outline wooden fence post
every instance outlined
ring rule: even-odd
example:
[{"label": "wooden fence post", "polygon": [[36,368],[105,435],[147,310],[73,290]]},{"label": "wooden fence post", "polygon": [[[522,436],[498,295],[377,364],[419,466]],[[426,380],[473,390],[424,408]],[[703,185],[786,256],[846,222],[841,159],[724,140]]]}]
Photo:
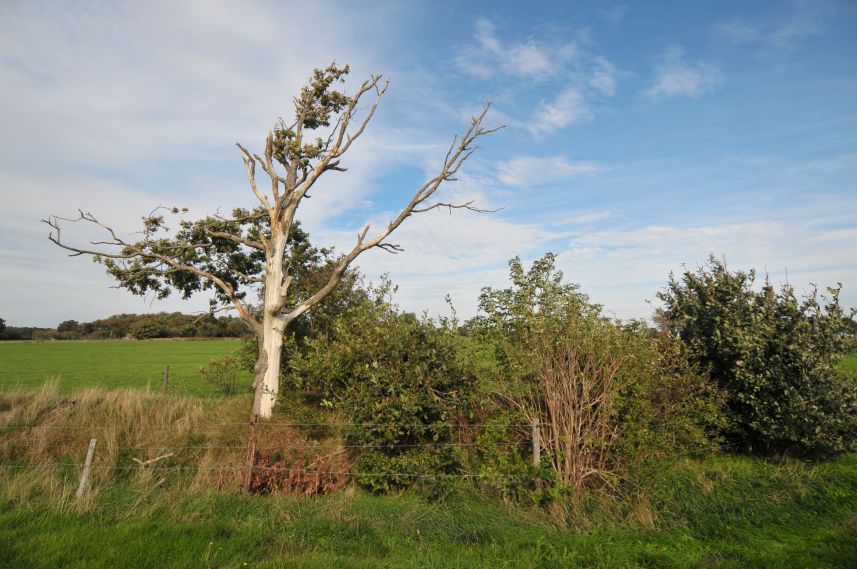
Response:
[{"label": "wooden fence post", "polygon": [[96,446],[96,439],[94,438],[90,440],[90,441],[81,477],[79,486],[76,493],[76,499],[80,499],[83,495],[86,489],[91,466],[94,457]]},{"label": "wooden fence post", "polygon": [[165,395],[168,391],[169,377],[169,365],[166,365],[163,372],[163,392]]},{"label": "wooden fence post", "polygon": [[532,434],[533,456],[533,465],[536,469],[540,467],[541,459],[541,446],[540,437],[539,418],[532,418]]}]

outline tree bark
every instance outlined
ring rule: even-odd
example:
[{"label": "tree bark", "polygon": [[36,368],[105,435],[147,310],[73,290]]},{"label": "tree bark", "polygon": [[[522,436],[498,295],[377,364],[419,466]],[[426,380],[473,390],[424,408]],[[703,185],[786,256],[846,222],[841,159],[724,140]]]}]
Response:
[{"label": "tree bark", "polygon": [[265,419],[271,418],[273,409],[279,392],[279,381],[283,335],[285,324],[284,319],[266,314],[263,323],[263,351],[266,362],[262,376],[257,378],[256,392],[258,401],[258,416]]},{"label": "tree bark", "polygon": [[262,372],[260,377],[256,377],[256,391],[258,402],[258,409],[254,409],[259,417],[267,419],[271,417],[279,390],[280,363],[283,338],[288,321],[281,313],[288,293],[290,280],[285,274],[283,262],[288,236],[278,220],[278,212],[275,207],[271,212],[271,235],[266,253],[267,258],[266,263],[265,288],[260,343],[260,357],[264,356],[267,360],[263,370],[257,368],[257,373]]}]

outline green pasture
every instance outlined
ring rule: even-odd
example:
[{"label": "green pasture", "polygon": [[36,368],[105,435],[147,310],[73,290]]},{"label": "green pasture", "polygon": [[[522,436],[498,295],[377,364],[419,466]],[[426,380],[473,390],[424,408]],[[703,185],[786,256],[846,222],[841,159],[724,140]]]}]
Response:
[{"label": "green pasture", "polygon": [[[15,387],[38,387],[48,380],[57,381],[59,389],[64,392],[89,387],[117,388],[124,387],[161,390],[163,368],[170,365],[171,392],[198,395],[210,395],[215,393],[211,386],[201,382],[199,368],[214,358],[235,352],[241,345],[240,340],[228,339],[209,340],[93,341],[13,342],[0,342],[0,390]],[[249,385],[250,379],[249,372],[246,379]]]}]

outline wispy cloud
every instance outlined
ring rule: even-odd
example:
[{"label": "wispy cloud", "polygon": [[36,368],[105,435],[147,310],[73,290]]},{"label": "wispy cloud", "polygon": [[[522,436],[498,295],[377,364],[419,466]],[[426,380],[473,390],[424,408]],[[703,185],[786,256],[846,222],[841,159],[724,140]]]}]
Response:
[{"label": "wispy cloud", "polygon": [[497,180],[502,184],[514,187],[530,187],[544,185],[563,181],[575,176],[594,173],[600,169],[596,164],[589,162],[572,162],[563,156],[554,156],[550,157],[520,157],[498,164]]},{"label": "wispy cloud", "polygon": [[481,17],[476,23],[475,39],[477,45],[464,47],[456,56],[454,61],[459,70],[483,79],[489,78],[499,72],[509,76],[536,79],[547,79],[575,54],[576,50],[573,44],[549,44],[529,39],[522,42],[513,42],[505,46],[498,37],[494,23]]},{"label": "wispy cloud", "polygon": [[593,115],[582,90],[576,87],[570,87],[559,93],[556,98],[549,102],[541,102],[525,127],[534,135],[541,135],[550,134],[574,124],[588,121],[592,119]]},{"label": "wispy cloud", "polygon": [[629,11],[629,6],[622,4],[616,5],[603,9],[598,12],[598,16],[602,19],[613,24],[620,22],[625,17]]},{"label": "wispy cloud", "polygon": [[676,96],[698,96],[713,91],[721,81],[721,75],[718,69],[709,63],[687,60],[684,49],[675,45],[669,47],[655,68],[655,76],[652,85],[644,91],[644,96],[653,101]]},{"label": "wispy cloud", "polygon": [[[529,113],[523,112],[518,116],[529,114],[528,118],[509,121],[513,126],[524,128],[536,137],[552,134],[572,125],[593,119],[592,103],[599,98],[614,96],[617,90],[619,72],[614,64],[601,54],[594,52],[590,28],[577,29],[574,42],[528,39],[521,41],[505,41],[501,38],[496,25],[488,19],[481,18],[476,21],[473,44],[460,48],[454,59],[457,69],[469,75],[485,80],[501,76],[506,79],[526,79],[505,87],[519,99],[530,99],[531,95],[526,90],[539,89],[541,97]],[[621,18],[625,9],[616,9],[614,16]]]},{"label": "wispy cloud", "polygon": [[833,13],[833,7],[826,1],[802,1],[793,2],[793,7],[787,18],[778,22],[766,24],[750,23],[742,19],[735,19],[719,24],[715,28],[716,34],[734,45],[755,47],[758,55],[766,59],[780,59],[801,48],[812,37],[823,33]]},{"label": "wispy cloud", "polygon": [[[857,266],[854,262],[852,248],[857,232],[853,227],[819,233],[808,223],[755,219],[727,224],[686,226],[658,225],[588,231],[572,239],[567,248],[558,257],[569,278],[583,284],[586,291],[621,317],[638,317],[646,312],[645,300],[653,300],[658,289],[664,285],[669,271],[682,271],[685,264],[691,268],[706,261],[708,254],[723,255],[732,269],[751,268],[769,272],[775,283],[787,279],[800,290],[806,290],[813,281],[822,286],[842,281],[852,282],[857,276]],[[855,297],[852,290],[846,290],[850,299]]]},{"label": "wispy cloud", "polygon": [[616,67],[604,57],[597,56],[594,61],[594,66],[591,77],[589,81],[590,86],[604,95],[611,96],[615,94],[617,82],[616,75]]},{"label": "wispy cloud", "polygon": [[573,225],[584,224],[590,224],[605,220],[613,217],[613,212],[608,210],[603,211],[597,211],[586,214],[578,215],[567,219],[565,223]]}]

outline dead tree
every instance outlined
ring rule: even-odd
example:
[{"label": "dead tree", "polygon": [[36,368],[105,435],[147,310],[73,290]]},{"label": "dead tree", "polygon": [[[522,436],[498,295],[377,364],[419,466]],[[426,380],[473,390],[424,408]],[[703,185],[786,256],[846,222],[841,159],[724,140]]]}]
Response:
[{"label": "dead tree", "polygon": [[[281,118],[268,134],[261,155],[238,144],[251,191],[260,204],[253,209],[235,209],[230,217],[216,214],[195,221],[185,220],[186,209],[159,207],[144,217],[140,239],[130,240],[83,209],[75,219],[52,216],[42,221],[51,227],[49,239],[75,256],[88,255],[105,266],[118,285],[138,295],[153,294],[162,299],[177,290],[186,298],[199,291],[213,290],[212,309],[234,309],[258,338],[259,352],[255,369],[254,396],[251,423],[270,417],[278,396],[281,352],[284,334],[291,323],[330,294],[358,255],[375,247],[394,253],[402,249],[387,239],[409,216],[443,207],[480,211],[470,203],[457,204],[433,201],[433,196],[444,182],[452,181],[461,167],[476,149],[476,139],[497,130],[483,126],[490,103],[473,119],[464,134],[455,136],[437,173],[417,189],[395,218],[373,235],[368,224],[357,234],[354,246],[337,260],[327,281],[312,294],[292,302],[288,291],[293,279],[287,257],[288,240],[296,226],[298,208],[324,173],[346,171],[341,158],[365,131],[389,85],[380,75],[369,77],[350,97],[336,88],[349,72],[348,66],[338,67],[334,65],[316,71],[294,100],[294,116],[289,124]],[[84,247],[68,244],[62,231],[64,222],[84,222],[103,230],[105,237]],[[261,289],[261,306],[248,300],[248,292]],[[166,217],[172,215],[179,228],[171,232]],[[372,101],[362,113],[359,104],[368,98]],[[257,177],[260,169],[267,187]]]}]

